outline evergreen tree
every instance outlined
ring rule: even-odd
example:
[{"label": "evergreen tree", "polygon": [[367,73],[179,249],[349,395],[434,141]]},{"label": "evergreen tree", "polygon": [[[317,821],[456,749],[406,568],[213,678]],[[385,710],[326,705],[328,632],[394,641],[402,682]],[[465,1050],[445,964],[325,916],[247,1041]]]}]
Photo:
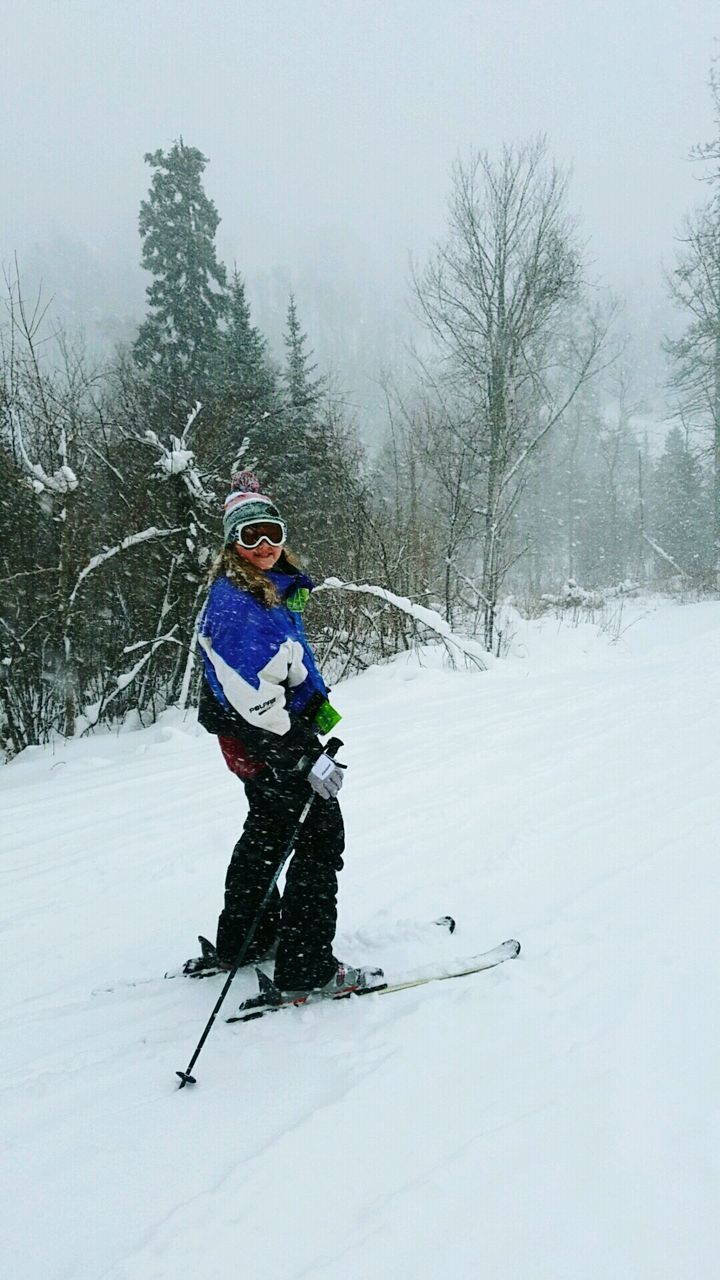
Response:
[{"label": "evergreen tree", "polygon": [[284,340],[286,349],[286,360],[283,376],[286,404],[286,415],[294,436],[311,441],[317,429],[317,411],[325,383],[324,378],[313,378],[318,365],[311,363],[312,355],[306,350],[307,336],[302,330],[298,316],[294,295],[291,294],[288,307],[286,332]]},{"label": "evergreen tree", "polygon": [[326,379],[315,376],[317,366],[313,361],[313,354],[308,348],[308,340],[299,320],[295,298],[290,294],[284,343],[286,354],[281,377],[282,387],[282,449],[287,465],[284,476],[279,479],[288,508],[292,512],[295,543],[303,549],[312,544],[314,551],[327,535],[327,522],[338,495],[333,495],[335,466],[332,449],[337,446],[334,416],[325,412]]},{"label": "evergreen tree", "polygon": [[654,518],[651,533],[664,551],[689,575],[697,577],[710,570],[712,563],[712,545],[710,512],[701,464],[691,450],[685,433],[677,426],[671,429],[666,439],[664,452],[658,461],[654,473],[652,490]]},{"label": "evergreen tree", "polygon": [[312,362],[312,353],[307,350],[307,336],[301,328],[294,297],[291,293],[287,315],[287,326],[284,340],[286,356],[282,377],[283,389],[283,435],[295,482],[295,493],[301,506],[314,467],[317,463],[317,448],[321,441],[320,407],[325,383],[325,379],[313,377],[318,366]]},{"label": "evergreen tree", "polygon": [[245,437],[250,441],[264,479],[268,477],[268,463],[277,446],[279,407],[279,399],[275,374],[268,356],[266,339],[252,323],[243,279],[235,267],[227,293],[226,325],[219,344],[215,375],[218,413],[222,420],[222,439],[225,452],[235,457]]},{"label": "evergreen tree", "polygon": [[183,422],[196,399],[205,399],[218,343],[219,326],[228,306],[225,268],[216,258],[215,235],[220,219],[215,206],[202,189],[202,175],[208,161],[198,149],[186,146],[181,138],[166,155],[161,149],[144,157],[154,171],[148,199],[141,204],[139,225],[142,242],[142,266],[154,276],[146,291],[150,310],[139,331],[132,351],[137,365],[149,373],[151,385],[158,398],[157,408],[164,418],[176,424]]}]

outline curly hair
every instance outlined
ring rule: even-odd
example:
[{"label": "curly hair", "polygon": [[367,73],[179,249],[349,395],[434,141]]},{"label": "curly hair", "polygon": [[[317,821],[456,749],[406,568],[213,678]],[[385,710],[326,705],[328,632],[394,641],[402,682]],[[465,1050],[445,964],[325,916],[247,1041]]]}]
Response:
[{"label": "curly hair", "polygon": [[[268,608],[275,607],[281,603],[281,598],[274,584],[264,572],[236,553],[232,546],[227,546],[220,551],[212,562],[208,577],[209,585],[221,576],[226,576],[234,586],[251,594]],[[278,563],[278,568],[293,571],[300,571],[300,565],[291,552],[285,547]]]}]

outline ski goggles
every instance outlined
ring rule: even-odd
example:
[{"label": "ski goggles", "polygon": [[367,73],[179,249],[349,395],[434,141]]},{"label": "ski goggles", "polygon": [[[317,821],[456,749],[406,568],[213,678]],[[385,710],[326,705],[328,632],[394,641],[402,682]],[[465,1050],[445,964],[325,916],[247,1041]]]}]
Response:
[{"label": "ski goggles", "polygon": [[258,546],[263,540],[275,548],[284,545],[287,535],[287,528],[282,520],[273,520],[259,521],[255,520],[238,526],[235,532],[235,539],[244,549],[252,549]]}]

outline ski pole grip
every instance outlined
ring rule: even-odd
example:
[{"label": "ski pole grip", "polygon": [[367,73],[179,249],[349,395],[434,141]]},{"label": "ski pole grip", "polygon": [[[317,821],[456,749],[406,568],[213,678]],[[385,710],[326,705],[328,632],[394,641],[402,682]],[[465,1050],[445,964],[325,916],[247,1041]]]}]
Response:
[{"label": "ski pole grip", "polygon": [[344,745],[343,741],[336,737],[332,737],[323,749],[324,754],[334,758],[338,752]]}]

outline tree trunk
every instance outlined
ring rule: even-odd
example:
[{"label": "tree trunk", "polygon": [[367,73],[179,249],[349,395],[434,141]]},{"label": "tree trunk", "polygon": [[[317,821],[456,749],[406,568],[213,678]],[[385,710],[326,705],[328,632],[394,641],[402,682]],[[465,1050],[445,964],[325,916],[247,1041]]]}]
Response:
[{"label": "tree trunk", "polygon": [[714,403],[712,407],[712,416],[714,416],[714,434],[712,434],[712,547],[715,559],[715,589],[720,592],[720,333],[715,336],[715,368]]},{"label": "tree trunk", "polygon": [[72,608],[70,601],[73,584],[73,575],[71,537],[72,507],[70,495],[66,494],[60,523],[61,529],[59,552],[59,577],[58,586],[59,630],[61,638],[61,651],[58,656],[59,666],[59,674],[62,684],[63,724],[62,732],[66,738],[73,738],[76,727],[77,705],[76,683],[73,662],[73,648],[71,632],[72,622]]}]

